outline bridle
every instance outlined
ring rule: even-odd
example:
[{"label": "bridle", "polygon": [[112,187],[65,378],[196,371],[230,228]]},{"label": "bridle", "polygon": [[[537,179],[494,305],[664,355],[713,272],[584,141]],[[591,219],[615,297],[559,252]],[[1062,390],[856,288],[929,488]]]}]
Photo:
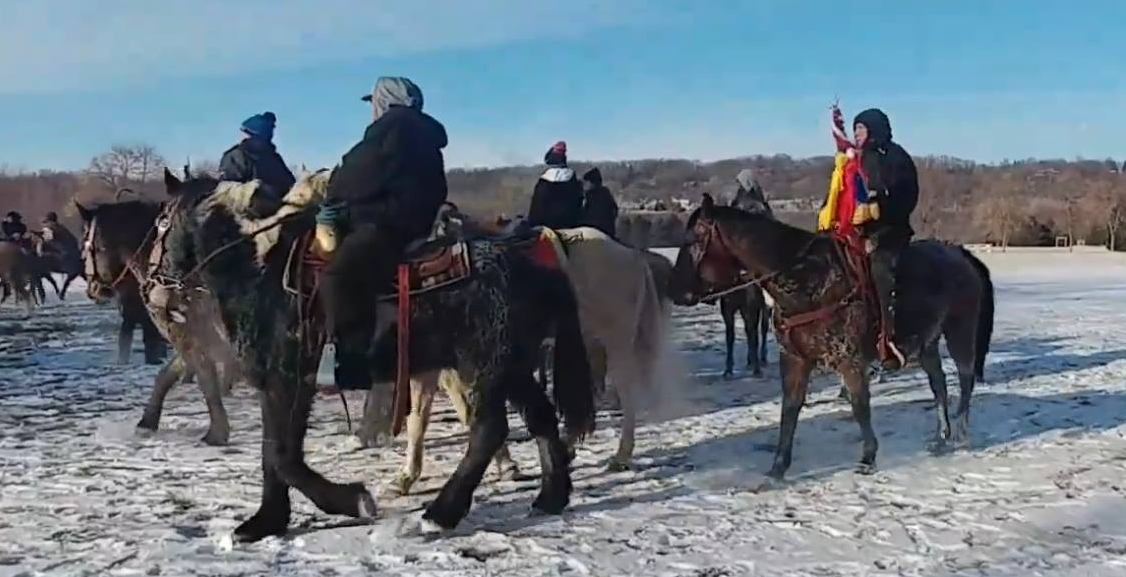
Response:
[{"label": "bridle", "polygon": [[[122,269],[106,287],[110,291],[115,291],[131,274],[139,284],[144,282],[145,274],[138,261],[141,254],[148,244],[150,238],[156,229],[156,223],[147,232],[136,249],[125,262]],[[101,277],[98,267],[98,261],[95,248],[95,240],[98,224],[97,215],[93,215],[88,225],[83,244],[84,259],[90,266],[89,277],[96,280]]]},{"label": "bridle", "polygon": [[[707,259],[713,246],[723,252],[712,253],[713,258],[739,263],[717,222],[713,219],[700,213],[694,227],[695,239],[687,246],[697,277],[701,279],[700,270],[701,264]],[[722,288],[716,288],[701,296],[701,300],[713,300],[732,293],[737,292],[752,286],[760,286],[793,268],[802,258],[814,242],[815,238],[809,241],[799,252],[791,264],[783,268],[760,275],[755,275],[743,269],[735,275],[732,283]]]}]

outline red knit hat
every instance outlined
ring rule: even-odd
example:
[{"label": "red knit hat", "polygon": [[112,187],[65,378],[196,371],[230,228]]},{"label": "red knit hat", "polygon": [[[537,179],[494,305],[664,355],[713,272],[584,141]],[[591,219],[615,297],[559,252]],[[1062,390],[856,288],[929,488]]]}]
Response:
[{"label": "red knit hat", "polygon": [[558,141],[552,146],[551,152],[559,154],[566,155],[567,151],[567,145],[565,141]]}]

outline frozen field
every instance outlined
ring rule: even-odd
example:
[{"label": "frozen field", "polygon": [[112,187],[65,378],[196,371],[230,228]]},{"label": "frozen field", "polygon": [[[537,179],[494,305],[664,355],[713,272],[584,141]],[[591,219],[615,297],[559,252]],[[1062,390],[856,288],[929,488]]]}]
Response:
[{"label": "frozen field", "polygon": [[[454,576],[621,575],[718,577],[731,575],[1126,576],[1126,257],[1099,252],[1037,252],[982,255],[995,273],[998,309],[993,351],[973,403],[973,448],[936,457],[927,450],[935,427],[931,396],[922,372],[911,368],[874,387],[874,423],[881,444],[876,475],[862,476],[852,472],[860,451],[858,429],[836,397],[836,379],[820,377],[800,421],[788,483],[778,488],[757,492],[771,460],[780,408],[775,342],[766,378],[722,381],[722,325],[716,307],[676,310],[674,336],[686,373],[642,422],[634,471],[609,474],[604,467],[617,442],[617,415],[601,412],[598,433],[579,451],[571,508],[560,517],[528,517],[536,481],[496,483],[491,468],[469,516],[456,531],[433,538],[412,536],[402,529],[440,486],[462,453],[465,436],[446,400],[440,397],[418,496],[380,499],[381,518],[367,526],[322,514],[295,492],[292,534],[231,548],[228,532],[257,507],[259,480],[259,411],[251,390],[238,386],[226,403],[232,422],[232,446],[216,449],[199,443],[207,423],[202,397],[192,385],[175,390],[169,398],[160,433],[141,436],[134,429],[156,373],[154,367],[113,365],[116,311],[87,302],[78,286],[67,303],[52,302],[28,321],[10,303],[0,311],[0,575],[411,575]],[[364,480],[375,491],[401,465],[402,443],[373,451],[351,447],[339,398],[322,397],[314,409],[307,449],[310,464],[336,481]],[[513,430],[513,454],[527,472],[537,470],[534,445],[517,425]],[[348,397],[354,418],[362,403],[361,394]]]}]

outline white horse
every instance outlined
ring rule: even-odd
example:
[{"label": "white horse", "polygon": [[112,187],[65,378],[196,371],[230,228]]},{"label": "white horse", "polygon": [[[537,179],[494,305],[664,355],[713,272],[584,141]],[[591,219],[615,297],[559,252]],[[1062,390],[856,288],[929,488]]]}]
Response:
[{"label": "white horse", "polygon": [[[663,289],[653,278],[667,279],[671,264],[664,257],[624,246],[597,230],[585,227],[557,232],[566,254],[565,268],[575,290],[584,335],[596,383],[604,383],[608,375],[616,391],[622,413],[620,446],[608,465],[611,470],[627,470],[632,460],[639,396],[653,390],[652,384],[665,358],[668,308]],[[411,382],[411,410],[407,422],[408,443],[406,461],[391,486],[401,494],[406,494],[421,475],[423,442],[433,400],[439,385],[447,391],[463,424],[472,421],[472,403],[465,386],[454,372],[444,371]],[[391,388],[383,383],[374,385],[367,408],[390,407]],[[502,477],[519,475],[517,467],[505,446],[496,456],[495,462]],[[390,411],[377,410],[364,416],[375,430],[384,433],[390,430]]]}]

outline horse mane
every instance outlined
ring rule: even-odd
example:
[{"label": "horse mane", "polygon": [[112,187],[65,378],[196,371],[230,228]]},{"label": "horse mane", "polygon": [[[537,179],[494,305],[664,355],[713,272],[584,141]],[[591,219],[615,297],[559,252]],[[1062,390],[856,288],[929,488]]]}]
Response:
[{"label": "horse mane", "polygon": [[326,197],[332,173],[331,169],[321,169],[301,178],[286,194],[274,213],[264,217],[253,213],[252,207],[255,193],[259,191],[261,183],[257,180],[246,183],[230,182],[220,182],[202,204],[196,218],[201,221],[207,218],[216,208],[221,207],[236,220],[242,235],[253,236],[257,257],[261,263],[282,237],[282,222],[301,214],[310,211],[321,204]]},{"label": "horse mane", "polygon": [[103,210],[107,210],[117,212],[123,212],[138,209],[158,210],[162,202],[145,198],[139,198],[127,200],[115,200],[111,202],[96,202],[90,205],[83,205],[84,209],[94,212],[99,212]]},{"label": "horse mane", "polygon": [[[785,223],[765,214],[749,212],[738,208],[717,205],[709,209],[714,218],[735,223],[743,227],[752,228],[756,231],[756,242],[770,248],[760,252],[770,261],[769,266],[776,269],[789,266],[802,251],[821,241],[829,242],[829,239],[804,229]],[[738,237],[750,231],[726,230],[728,235]],[[694,225],[701,208],[690,219],[690,227]]]}]

